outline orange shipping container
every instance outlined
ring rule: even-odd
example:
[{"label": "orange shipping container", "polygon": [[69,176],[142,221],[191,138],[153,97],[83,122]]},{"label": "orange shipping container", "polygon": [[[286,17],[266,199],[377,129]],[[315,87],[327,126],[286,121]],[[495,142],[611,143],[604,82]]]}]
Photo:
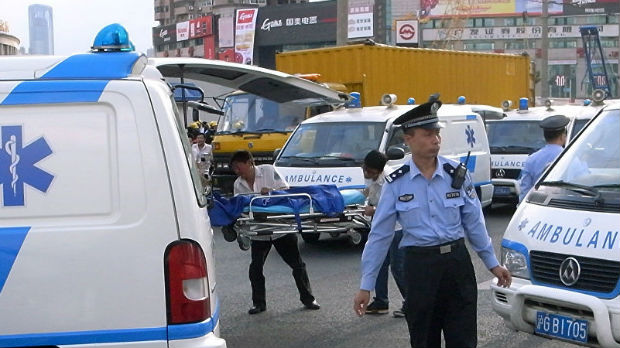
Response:
[{"label": "orange shipping container", "polygon": [[440,92],[442,101],[456,103],[458,96],[466,96],[468,104],[484,104],[498,106],[505,100],[511,100],[516,106],[520,97],[528,97],[532,106],[534,102],[533,79],[529,57],[520,55],[470,52],[374,45],[357,44],[346,46],[304,50],[280,53],[276,55],[276,69],[288,73],[319,73],[323,81],[343,82],[349,92],[360,91],[363,106],[379,105],[381,96],[387,93],[397,94],[399,104],[405,104],[409,97],[415,98],[417,103],[426,101],[431,94]]}]

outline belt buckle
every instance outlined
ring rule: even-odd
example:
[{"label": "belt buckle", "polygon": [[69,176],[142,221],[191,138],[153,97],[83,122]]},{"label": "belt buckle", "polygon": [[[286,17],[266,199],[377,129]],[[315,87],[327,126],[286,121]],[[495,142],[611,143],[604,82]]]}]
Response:
[{"label": "belt buckle", "polygon": [[451,246],[449,243],[448,245],[444,245],[439,247],[440,254],[444,254],[452,252],[451,251]]}]

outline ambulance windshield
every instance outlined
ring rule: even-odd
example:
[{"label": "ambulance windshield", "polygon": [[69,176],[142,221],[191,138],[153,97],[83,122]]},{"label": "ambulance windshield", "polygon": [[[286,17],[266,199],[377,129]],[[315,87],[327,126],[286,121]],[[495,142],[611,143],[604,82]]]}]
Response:
[{"label": "ambulance windshield", "polygon": [[522,120],[520,121],[489,121],[487,124],[487,134],[489,141],[490,150],[492,154],[531,154],[544,146],[545,142],[542,129],[539,126],[539,120]]},{"label": "ambulance windshield", "polygon": [[367,153],[374,149],[378,149],[385,129],[385,122],[326,122],[322,123],[312,123],[302,124],[291,136],[277,162],[280,166],[309,167],[322,166],[326,167],[345,166],[360,166]]},{"label": "ambulance windshield", "polygon": [[541,183],[544,186],[572,185],[576,187],[581,186],[586,187],[597,194],[604,191],[610,191],[616,196],[620,196],[620,136],[620,110],[616,109],[603,112],[596,120],[592,122],[565,152]]},{"label": "ambulance windshield", "polygon": [[276,132],[291,132],[305,117],[306,106],[302,104],[292,102],[284,103],[277,103],[268,99],[247,93],[234,93],[225,98],[223,110],[224,114],[218,124],[217,133],[253,133]]}]

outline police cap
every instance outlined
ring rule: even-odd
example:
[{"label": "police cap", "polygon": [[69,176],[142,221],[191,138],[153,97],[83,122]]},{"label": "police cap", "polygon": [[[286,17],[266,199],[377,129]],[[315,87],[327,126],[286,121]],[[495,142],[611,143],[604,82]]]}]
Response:
[{"label": "police cap", "polygon": [[555,116],[550,116],[542,120],[539,125],[542,128],[546,131],[558,131],[562,130],[566,127],[569,122],[569,118],[563,115],[553,115]]},{"label": "police cap", "polygon": [[443,127],[438,122],[437,111],[442,104],[442,102],[438,100],[431,100],[412,109],[397,118],[394,122],[395,125],[400,125],[405,130],[411,128],[418,127],[428,129],[438,129]]}]

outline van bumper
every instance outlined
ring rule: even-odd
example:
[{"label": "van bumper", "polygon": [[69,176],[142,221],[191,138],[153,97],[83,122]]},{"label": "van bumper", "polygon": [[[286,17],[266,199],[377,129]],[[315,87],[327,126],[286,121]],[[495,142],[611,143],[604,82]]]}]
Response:
[{"label": "van bumper", "polygon": [[227,346],[225,340],[219,337],[219,323],[213,331],[203,336],[195,338],[179,340],[170,340],[168,346],[170,348],[226,348]]},{"label": "van bumper", "polygon": [[508,203],[515,204],[519,202],[520,187],[518,181],[513,179],[500,179],[494,178],[491,180],[494,188],[492,194],[494,203]]},{"label": "van bumper", "polygon": [[481,203],[481,206],[484,208],[491,205],[493,197],[493,185],[490,183],[486,184],[484,184],[476,187],[476,190]]},{"label": "van bumper", "polygon": [[527,280],[514,278],[510,288],[504,288],[496,286],[497,278],[491,283],[492,297],[492,307],[504,320],[507,326],[513,329],[533,334],[537,311],[543,311],[567,316],[588,321],[588,332],[590,340],[595,337],[599,344],[587,344],[601,347],[620,348],[620,302],[617,298],[609,300],[605,300],[586,294],[566,290],[534,285]]}]

